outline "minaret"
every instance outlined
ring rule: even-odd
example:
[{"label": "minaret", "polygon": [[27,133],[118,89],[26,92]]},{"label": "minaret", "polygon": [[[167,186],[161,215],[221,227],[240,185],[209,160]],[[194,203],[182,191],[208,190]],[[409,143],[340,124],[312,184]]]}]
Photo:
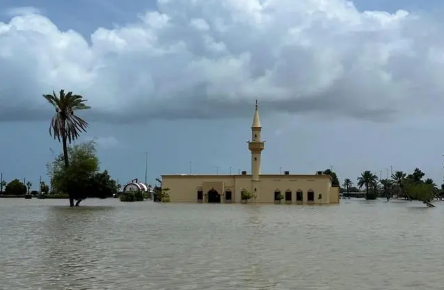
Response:
[{"label": "minaret", "polygon": [[256,99],[255,113],[254,114],[253,121],[251,129],[252,129],[252,141],[248,142],[248,146],[251,153],[251,168],[252,180],[259,180],[261,172],[261,153],[264,148],[264,143],[261,138],[261,129],[262,129],[259,116],[258,104]]}]

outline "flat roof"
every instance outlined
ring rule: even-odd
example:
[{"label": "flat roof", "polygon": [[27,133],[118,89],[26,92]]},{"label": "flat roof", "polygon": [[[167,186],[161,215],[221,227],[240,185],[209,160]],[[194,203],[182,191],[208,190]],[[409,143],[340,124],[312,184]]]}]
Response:
[{"label": "flat roof", "polygon": [[[253,175],[249,174],[244,175],[240,174],[163,174],[162,177],[167,177],[165,178],[172,177],[178,178],[195,177],[212,178],[216,178],[243,177],[250,177]],[[309,178],[327,178],[331,179],[331,176],[326,174],[319,175],[317,174],[261,174],[260,177],[273,177],[278,178],[278,177]]]}]

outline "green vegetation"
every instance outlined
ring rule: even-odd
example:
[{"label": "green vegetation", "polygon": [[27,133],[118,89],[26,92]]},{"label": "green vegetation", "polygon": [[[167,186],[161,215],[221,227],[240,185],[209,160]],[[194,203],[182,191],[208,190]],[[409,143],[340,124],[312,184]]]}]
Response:
[{"label": "green vegetation", "polygon": [[[373,200],[377,198],[377,194],[376,190],[377,186],[376,187],[378,177],[374,174],[369,171],[364,171],[358,179],[358,187],[361,188],[364,186],[366,191],[366,196],[365,196],[367,200]],[[373,189],[372,190],[372,191],[369,190]]]},{"label": "green vegetation", "polygon": [[[60,90],[58,97],[55,92],[42,96],[54,107],[56,114],[52,119],[50,124],[49,131],[50,135],[62,143],[63,153],[63,163],[66,172],[68,174],[70,165],[68,146],[71,142],[79,137],[81,132],[86,132],[86,129],[89,124],[74,113],[77,111],[83,110],[91,108],[85,104],[86,100],[84,100],[82,96],[73,94],[71,91],[65,94],[64,90]],[[86,176],[73,176],[68,186],[64,187],[69,196],[70,207],[74,207],[74,200],[77,200],[76,206],[78,206],[84,196],[75,195],[81,189],[76,185],[82,185],[74,180],[86,179]]]},{"label": "green vegetation", "polygon": [[171,189],[167,188],[164,188],[160,186],[155,186],[154,188],[154,192],[153,201],[158,202],[170,202],[169,190]]},{"label": "green vegetation", "polygon": [[[403,199],[423,201],[428,206],[433,206],[431,203],[434,198],[440,198],[444,191],[444,186],[443,184],[439,190],[433,180],[429,178],[424,178],[426,174],[416,167],[411,174],[407,174],[402,171],[397,171],[392,174],[391,179],[382,179],[378,181],[378,177],[375,174],[368,170],[361,173],[357,180],[357,184],[360,189],[364,187],[365,191],[365,196],[367,200],[373,200],[379,197],[385,197],[388,201],[394,197]],[[353,184],[349,178],[345,179],[343,184],[344,190],[343,190],[347,195],[351,192],[357,192],[358,190],[352,187]]]},{"label": "green vegetation", "polygon": [[20,181],[21,180],[15,179],[5,185],[5,190],[4,194],[7,195],[13,195],[17,196],[24,195],[27,193],[27,186]]},{"label": "green vegetation", "polygon": [[127,191],[122,193],[119,198],[120,198],[120,201],[125,202],[129,202],[142,201],[145,199],[146,195],[143,191],[139,190],[135,191]]},{"label": "green vegetation", "polygon": [[284,196],[280,191],[275,197],[275,203],[281,203],[281,202],[284,198]]},{"label": "green vegetation", "polygon": [[347,177],[344,181],[343,186],[346,190],[347,195],[349,195],[351,187],[353,186],[353,182],[349,179]]},{"label": "green vegetation", "polygon": [[253,193],[245,189],[244,188],[241,192],[241,200],[245,203],[247,203],[250,199],[254,198],[254,197]]},{"label": "green vegetation", "polygon": [[47,166],[49,175],[51,179],[52,188],[58,193],[67,193],[69,199],[77,200],[75,205],[78,206],[80,202],[88,197],[106,198],[111,196],[117,192],[117,182],[111,178],[107,170],[99,172],[99,161],[97,155],[94,141],[90,141],[67,148],[67,155],[70,161],[69,167],[65,167],[65,157],[64,152],[57,156],[53,162]]},{"label": "green vegetation", "polygon": [[336,173],[330,169],[327,169],[322,172],[322,173],[328,175],[330,175],[332,179],[332,186],[335,187],[340,187],[339,179],[338,178]]}]

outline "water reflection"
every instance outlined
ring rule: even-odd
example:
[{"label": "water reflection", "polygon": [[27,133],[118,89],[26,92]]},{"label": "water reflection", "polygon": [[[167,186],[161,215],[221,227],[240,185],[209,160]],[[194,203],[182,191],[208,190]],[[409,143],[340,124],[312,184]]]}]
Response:
[{"label": "water reflection", "polygon": [[74,209],[66,207],[65,201],[38,200],[0,200],[0,239],[3,249],[0,253],[0,288],[9,290],[38,289],[155,289],[331,289],[336,290],[361,289],[441,289],[443,271],[442,256],[444,249],[444,203],[432,209],[425,209],[420,203],[379,201],[369,202],[347,200],[339,206],[303,206],[269,205],[265,206],[235,205],[124,203],[115,200],[87,201],[84,207]]}]

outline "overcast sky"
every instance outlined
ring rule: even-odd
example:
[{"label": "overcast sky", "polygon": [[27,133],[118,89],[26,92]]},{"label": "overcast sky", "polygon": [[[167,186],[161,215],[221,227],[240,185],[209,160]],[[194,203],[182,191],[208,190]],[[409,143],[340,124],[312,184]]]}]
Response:
[{"label": "overcast sky", "polygon": [[44,0],[1,0],[0,9],[0,170],[7,181],[16,178],[31,180],[36,184],[40,176],[47,180],[45,163],[61,150],[61,145],[49,137],[48,128],[53,111],[41,95],[62,89],[84,95],[92,109],[80,115],[90,122],[90,129],[79,141],[96,138],[102,167],[123,184],[134,178],[144,179],[145,152],[149,152],[148,178],[150,183],[161,174],[182,173],[196,173],[227,173],[250,169],[250,155],[245,141],[249,139],[255,99],[259,102],[266,148],[263,152],[262,172],[271,173],[287,170],[293,173],[309,173],[333,167],[342,182],[345,177],[355,181],[363,170],[371,170],[385,177],[389,168],[411,172],[417,166],[441,185],[443,173],[444,137],[442,133],[444,102],[444,14],[442,1],[408,0],[361,0],[354,2],[339,0],[198,0],[190,1],[168,0],[88,0],[66,1]]}]

